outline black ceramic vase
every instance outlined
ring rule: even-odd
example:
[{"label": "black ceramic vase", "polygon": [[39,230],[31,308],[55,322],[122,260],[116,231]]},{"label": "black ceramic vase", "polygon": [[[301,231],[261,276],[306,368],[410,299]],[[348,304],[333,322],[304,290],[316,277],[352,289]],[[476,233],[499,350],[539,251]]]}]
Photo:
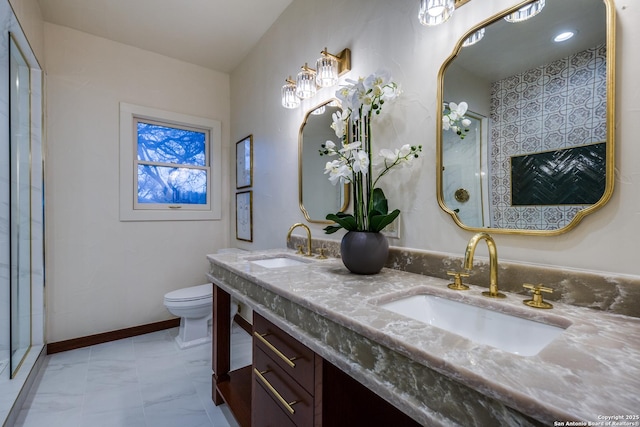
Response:
[{"label": "black ceramic vase", "polygon": [[344,264],[352,273],[359,274],[377,274],[384,266],[388,257],[388,242],[386,236],[377,232],[355,231],[349,231],[343,238],[341,244],[341,257]]}]

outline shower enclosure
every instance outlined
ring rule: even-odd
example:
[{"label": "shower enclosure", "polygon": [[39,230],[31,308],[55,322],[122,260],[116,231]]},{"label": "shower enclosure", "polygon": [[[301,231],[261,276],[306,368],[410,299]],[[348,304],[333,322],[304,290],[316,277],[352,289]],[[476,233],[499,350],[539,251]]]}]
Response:
[{"label": "shower enclosure", "polygon": [[465,116],[471,121],[469,131],[462,140],[454,131],[443,131],[442,137],[443,151],[443,197],[446,204],[450,209],[455,210],[462,223],[471,227],[490,227],[489,200],[488,182],[489,178],[487,161],[488,157],[487,119],[481,115],[468,111]]},{"label": "shower enclosure", "polygon": [[32,378],[31,373],[44,347],[43,206],[42,120],[42,71],[18,22],[7,0],[0,0],[1,31],[0,36],[0,56],[5,59],[0,62],[0,165],[0,424],[11,425],[17,414],[12,412],[12,408],[18,407],[24,391]]},{"label": "shower enclosure", "polygon": [[30,153],[31,151],[30,130],[30,73],[28,65],[14,38],[10,37],[9,49],[10,79],[10,150],[10,290],[10,332],[9,361],[10,375],[14,376],[30,347],[31,343],[31,201]]}]

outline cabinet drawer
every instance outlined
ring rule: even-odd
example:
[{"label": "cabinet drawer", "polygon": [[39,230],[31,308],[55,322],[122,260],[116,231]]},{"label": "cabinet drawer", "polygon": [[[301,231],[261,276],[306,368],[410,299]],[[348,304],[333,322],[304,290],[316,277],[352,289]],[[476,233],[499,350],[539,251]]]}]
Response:
[{"label": "cabinet drawer", "polygon": [[275,403],[272,399],[270,392],[259,384],[257,379],[255,379],[253,385],[252,419],[251,423],[252,427],[296,427],[292,420],[287,416],[280,406]]},{"label": "cabinet drawer", "polygon": [[[298,426],[311,426],[313,422],[314,409],[313,402],[313,396],[307,392],[275,363],[272,358],[268,356],[259,348],[254,348],[254,370],[253,374],[254,400],[255,398],[254,408],[261,406],[263,402],[257,402],[261,398],[265,398],[264,394],[268,395],[272,405],[281,409],[285,415],[289,417],[294,424]],[[254,414],[257,426],[260,414]]]},{"label": "cabinet drawer", "polygon": [[314,391],[314,352],[302,344],[258,314],[254,312],[254,355],[256,347],[264,351],[279,367],[296,381],[308,392],[313,395]]}]

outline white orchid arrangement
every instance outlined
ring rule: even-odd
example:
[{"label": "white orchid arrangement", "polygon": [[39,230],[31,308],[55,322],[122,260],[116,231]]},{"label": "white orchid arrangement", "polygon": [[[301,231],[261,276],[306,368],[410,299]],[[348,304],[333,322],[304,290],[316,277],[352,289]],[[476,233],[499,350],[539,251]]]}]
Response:
[{"label": "white orchid arrangement", "polygon": [[[387,200],[381,188],[375,188],[379,180],[397,166],[411,166],[414,159],[419,157],[422,147],[406,144],[396,150],[384,149],[380,150],[376,162],[372,162],[371,131],[371,121],[373,114],[379,115],[385,102],[394,100],[402,92],[386,71],[379,71],[365,78],[361,78],[356,81],[347,80],[348,85],[341,87],[336,93],[336,97],[342,102],[343,111],[332,114],[333,122],[331,126],[340,140],[341,147],[329,140],[322,146],[321,155],[338,156],[335,160],[326,162],[324,174],[329,174],[329,179],[334,185],[339,182],[352,184],[353,188],[354,205],[353,214],[341,212],[327,215],[327,219],[336,222],[324,229],[328,235],[342,228],[351,231],[362,231],[379,232],[396,218],[400,212],[397,208],[389,214]],[[374,179],[374,166],[378,174]]]},{"label": "white orchid arrangement", "polygon": [[469,127],[472,121],[464,116],[468,109],[468,104],[465,102],[460,102],[459,104],[452,102],[447,103],[449,104],[445,104],[445,112],[442,118],[442,124],[443,130],[452,130],[463,140],[469,131]]}]

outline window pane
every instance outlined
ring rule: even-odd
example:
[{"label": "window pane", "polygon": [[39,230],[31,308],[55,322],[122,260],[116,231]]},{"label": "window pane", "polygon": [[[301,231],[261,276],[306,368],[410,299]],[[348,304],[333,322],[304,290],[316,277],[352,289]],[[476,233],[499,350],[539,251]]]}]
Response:
[{"label": "window pane", "polygon": [[205,153],[206,136],[205,132],[169,127],[138,121],[137,126],[138,144],[137,148],[138,156],[138,160],[155,162],[201,166],[206,166]]},{"label": "window pane", "polygon": [[194,204],[203,205],[207,203],[207,170],[197,169],[155,166],[149,165],[138,165],[138,203],[175,204]]}]

